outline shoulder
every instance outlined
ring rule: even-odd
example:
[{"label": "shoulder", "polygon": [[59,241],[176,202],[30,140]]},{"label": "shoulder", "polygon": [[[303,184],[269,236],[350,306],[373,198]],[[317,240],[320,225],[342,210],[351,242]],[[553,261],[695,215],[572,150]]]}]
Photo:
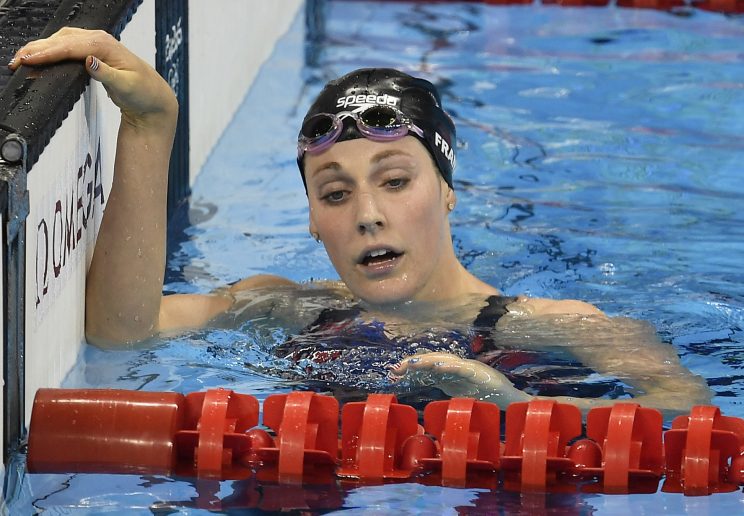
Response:
[{"label": "shoulder", "polygon": [[236,301],[236,296],[240,293],[246,294],[252,291],[298,287],[298,284],[283,277],[265,274],[249,277],[215,291],[209,294],[174,294],[163,296],[160,308],[158,326],[159,332],[170,332],[204,327],[209,321],[231,309]]},{"label": "shoulder", "polygon": [[606,315],[602,311],[592,304],[583,301],[567,299],[565,300],[556,300],[544,298],[532,298],[524,296],[519,296],[514,302],[508,305],[509,312],[518,313],[525,315],[537,316],[548,315]]},{"label": "shoulder", "polygon": [[286,278],[280,276],[268,274],[259,274],[244,279],[232,284],[228,288],[229,292],[236,292],[255,289],[264,288],[278,287],[282,286],[287,287],[298,287],[299,284]]},{"label": "shoulder", "polygon": [[353,296],[346,285],[341,280],[312,280],[306,283],[299,283],[280,276],[268,274],[261,274],[252,276],[231,284],[227,289],[227,291],[234,294],[240,292],[254,290],[263,290],[275,288],[280,290],[297,291],[307,291],[313,293],[333,293],[341,297],[348,298],[352,298]]},{"label": "shoulder", "polygon": [[158,325],[158,332],[171,332],[202,327],[214,317],[230,308],[235,300],[225,292],[213,294],[174,294],[163,296],[160,306]]},{"label": "shoulder", "polygon": [[249,277],[218,289],[209,294],[175,294],[164,296],[161,305],[158,331],[169,332],[199,328],[214,324],[230,324],[237,316],[238,320],[261,318],[269,318],[278,325],[294,328],[301,327],[315,319],[320,311],[325,307],[343,307],[353,302],[354,298],[344,283],[339,281],[313,281],[306,283],[298,283],[280,276],[262,274]]}]

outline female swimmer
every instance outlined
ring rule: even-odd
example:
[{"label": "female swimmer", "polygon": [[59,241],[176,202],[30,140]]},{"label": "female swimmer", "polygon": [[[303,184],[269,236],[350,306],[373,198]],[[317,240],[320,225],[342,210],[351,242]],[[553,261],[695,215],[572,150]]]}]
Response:
[{"label": "female swimmer", "polygon": [[[404,358],[392,370],[393,376],[413,382],[434,379],[440,389],[450,396],[467,395],[504,404],[532,398],[491,365],[501,343],[532,350],[560,340],[576,359],[598,373],[619,377],[634,390],[636,402],[672,412],[685,412],[693,404],[709,402],[710,392],[705,382],[682,367],[672,347],[659,342],[652,332],[637,332],[633,342],[611,336],[612,320],[595,307],[582,301],[502,297],[497,289],[476,278],[459,263],[453,247],[448,216],[457,202],[452,179],[455,162],[455,128],[433,84],[390,69],[360,69],[326,85],[305,116],[298,140],[298,163],[309,201],[309,229],[314,238],[322,242],[342,282],[330,289],[340,298],[354,298],[353,316],[378,323],[423,324],[421,312],[437,312],[438,308],[460,322],[489,322],[489,332],[474,335],[469,342],[474,357],[434,351]],[[46,39],[31,42],[19,50],[9,66],[49,64],[64,59],[82,60],[92,78],[101,82],[121,112],[114,180],[87,279],[86,306],[86,334],[91,343],[110,346],[140,341],[160,333],[204,326],[230,310],[237,302],[260,292],[261,302],[251,303],[252,309],[280,320],[296,321],[308,315],[294,313],[292,300],[313,287],[270,275],[253,276],[208,295],[162,295],[165,253],[167,167],[177,118],[177,103],[167,83],[150,67],[105,32],[66,28]],[[339,319],[339,311],[318,311],[307,321],[318,327]],[[610,403],[614,400],[560,396],[584,409]],[[552,338],[517,338],[546,323],[552,327]],[[611,335],[598,347],[593,342],[602,331]]]}]

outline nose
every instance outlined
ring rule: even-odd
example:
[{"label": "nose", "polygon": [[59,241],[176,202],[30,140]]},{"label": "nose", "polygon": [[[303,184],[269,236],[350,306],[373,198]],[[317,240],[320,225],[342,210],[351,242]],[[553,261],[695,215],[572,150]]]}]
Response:
[{"label": "nose", "polygon": [[370,233],[374,233],[385,227],[385,217],[380,209],[376,200],[372,194],[368,193],[362,193],[359,197],[359,203],[357,211],[357,227],[360,234]]}]

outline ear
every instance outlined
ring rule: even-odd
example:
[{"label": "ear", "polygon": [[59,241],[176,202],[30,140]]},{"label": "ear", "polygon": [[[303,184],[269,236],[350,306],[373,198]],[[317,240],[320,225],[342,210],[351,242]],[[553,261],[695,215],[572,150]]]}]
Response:
[{"label": "ear", "polygon": [[454,190],[450,187],[448,186],[447,194],[446,195],[445,204],[448,205],[451,203],[456,205],[457,199],[456,194]]},{"label": "ear", "polygon": [[317,228],[317,227],[314,221],[313,212],[312,208],[310,208],[309,213],[309,232],[310,234],[314,234],[318,233]]}]

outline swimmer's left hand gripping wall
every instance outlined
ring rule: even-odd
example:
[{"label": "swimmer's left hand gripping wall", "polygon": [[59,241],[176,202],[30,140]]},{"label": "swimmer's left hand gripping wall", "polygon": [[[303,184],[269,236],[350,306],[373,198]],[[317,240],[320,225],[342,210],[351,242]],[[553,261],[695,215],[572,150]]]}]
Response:
[{"label": "swimmer's left hand gripping wall", "polygon": [[[3,206],[3,308],[4,394],[2,400],[4,453],[6,458],[22,437],[31,412],[24,408],[30,406],[37,388],[59,384],[77,360],[84,337],[84,288],[86,271],[92,257],[93,246],[111,184],[119,114],[98,82],[90,84],[82,63],[65,63],[46,69],[21,68],[6,78],[0,100],[0,184]],[[16,2],[8,0],[0,10],[0,42],[5,63],[28,40],[51,35],[64,25],[101,29],[120,35],[123,42],[152,65],[155,61],[154,3],[137,0],[112,0],[103,7],[94,1]],[[25,27],[29,23],[38,23],[38,27]]]}]

